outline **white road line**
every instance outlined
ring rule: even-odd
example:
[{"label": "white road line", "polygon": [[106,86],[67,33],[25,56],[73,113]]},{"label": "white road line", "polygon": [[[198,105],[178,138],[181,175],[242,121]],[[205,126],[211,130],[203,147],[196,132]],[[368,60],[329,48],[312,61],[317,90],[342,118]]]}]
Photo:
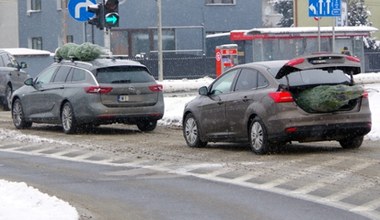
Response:
[{"label": "white road line", "polygon": [[352,209],[350,211],[358,212],[367,211],[372,211],[380,207],[380,198],[375,200],[374,200],[359,206]]},{"label": "white road line", "polygon": [[335,175],[331,175],[324,178],[319,179],[318,181],[312,184],[299,188],[293,192],[297,193],[306,194],[315,190],[319,188],[321,188],[327,185],[328,184],[336,182],[348,176],[348,175],[366,168],[370,166],[376,164],[372,162],[365,162],[349,168],[349,170],[340,172]]},{"label": "white road line", "polygon": [[346,198],[351,196],[359,192],[364,191],[376,185],[376,183],[368,182],[362,182],[359,186],[355,187],[351,185],[347,188],[329,196],[325,197],[326,200],[331,201],[339,201]]},{"label": "white road line", "polygon": [[339,163],[345,160],[344,156],[339,158],[330,160],[321,164],[316,165],[309,167],[307,167],[298,172],[294,173],[291,173],[281,178],[279,178],[270,182],[261,185],[265,188],[272,188],[282,184],[286,183],[303,176],[310,174],[319,170],[321,170],[328,166],[334,165]]}]

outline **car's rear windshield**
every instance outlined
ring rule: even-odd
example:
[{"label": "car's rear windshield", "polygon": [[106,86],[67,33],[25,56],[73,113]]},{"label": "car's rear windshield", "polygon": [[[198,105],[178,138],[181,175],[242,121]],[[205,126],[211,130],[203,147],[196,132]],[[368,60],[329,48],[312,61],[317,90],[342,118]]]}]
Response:
[{"label": "car's rear windshield", "polygon": [[100,83],[109,83],[113,84],[122,83],[139,83],[154,82],[155,80],[153,76],[149,73],[145,67],[133,66],[112,66],[114,67],[109,67],[97,69],[97,72],[95,76],[99,84]]},{"label": "car's rear windshield", "polygon": [[[336,69],[335,70],[331,69],[327,70],[317,69],[312,69],[310,70],[304,70],[291,73],[288,75],[289,83],[290,86],[308,85],[319,84],[334,84],[349,83],[350,79],[347,74],[345,74],[342,70]],[[280,68],[272,68],[269,70],[271,74],[275,77]],[[286,77],[282,77],[284,78],[278,79],[279,82],[283,84],[287,84]]]}]

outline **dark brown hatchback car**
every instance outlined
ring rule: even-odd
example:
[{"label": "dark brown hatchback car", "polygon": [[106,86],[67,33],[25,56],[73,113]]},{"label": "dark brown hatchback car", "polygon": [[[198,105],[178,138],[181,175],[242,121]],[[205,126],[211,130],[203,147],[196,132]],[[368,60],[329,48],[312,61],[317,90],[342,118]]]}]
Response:
[{"label": "dark brown hatchback car", "polygon": [[[338,54],[317,54],[284,61],[275,61],[257,62],[240,65],[230,69],[218,78],[208,87],[202,87],[198,90],[200,95],[185,105],[183,117],[183,133],[187,144],[191,147],[203,147],[209,142],[236,142],[245,141],[250,143],[252,151],[258,154],[263,154],[268,152],[272,146],[282,146],[291,141],[308,142],[337,140],[343,148],[357,148],[361,146],[364,136],[371,131],[371,114],[369,106],[368,94],[362,87],[354,83],[353,75],[360,73],[360,60],[354,57]],[[320,99],[328,97],[323,103]],[[337,100],[340,105],[336,105]],[[344,97],[343,101],[339,102]]]}]

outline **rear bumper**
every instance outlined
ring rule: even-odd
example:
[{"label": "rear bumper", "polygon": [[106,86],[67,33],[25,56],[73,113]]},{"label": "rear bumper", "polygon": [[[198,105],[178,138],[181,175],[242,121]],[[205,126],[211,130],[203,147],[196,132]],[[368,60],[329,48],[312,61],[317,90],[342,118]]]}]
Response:
[{"label": "rear bumper", "polygon": [[102,124],[122,123],[131,124],[135,124],[139,121],[156,121],[162,119],[164,112],[164,103],[160,102],[153,106],[129,107],[114,107],[116,108],[107,107],[99,103],[95,103],[84,106],[84,109],[77,108],[75,113],[77,121],[81,124],[85,123]]},{"label": "rear bumper", "polygon": [[287,128],[283,132],[269,135],[269,139],[273,141],[280,141],[282,142],[295,141],[305,142],[314,141],[341,140],[342,139],[355,137],[359,136],[363,136],[367,134],[371,131],[371,122],[365,122],[363,123],[346,123],[327,125],[323,125],[303,126]]}]

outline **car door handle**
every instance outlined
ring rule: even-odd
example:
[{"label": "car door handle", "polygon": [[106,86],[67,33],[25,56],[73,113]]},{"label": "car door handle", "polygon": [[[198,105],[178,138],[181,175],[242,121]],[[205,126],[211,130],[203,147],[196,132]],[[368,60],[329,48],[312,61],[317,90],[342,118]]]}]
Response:
[{"label": "car door handle", "polygon": [[218,101],[217,103],[218,105],[222,105],[223,103],[223,101]]},{"label": "car door handle", "polygon": [[245,95],[242,99],[243,102],[247,102],[251,100],[252,99],[250,99],[246,96]]}]

